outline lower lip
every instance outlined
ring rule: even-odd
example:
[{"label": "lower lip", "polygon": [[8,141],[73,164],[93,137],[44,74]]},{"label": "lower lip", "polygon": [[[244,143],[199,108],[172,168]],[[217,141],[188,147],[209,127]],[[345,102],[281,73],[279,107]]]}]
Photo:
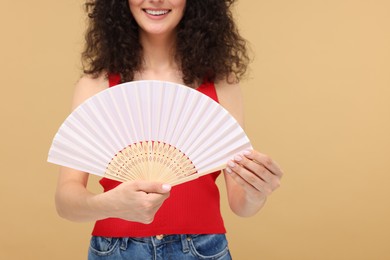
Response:
[{"label": "lower lip", "polygon": [[170,12],[165,13],[167,14],[159,15],[154,15],[148,14],[148,13],[144,11],[144,12],[148,18],[149,17],[151,19],[156,20],[160,20],[165,18]]}]

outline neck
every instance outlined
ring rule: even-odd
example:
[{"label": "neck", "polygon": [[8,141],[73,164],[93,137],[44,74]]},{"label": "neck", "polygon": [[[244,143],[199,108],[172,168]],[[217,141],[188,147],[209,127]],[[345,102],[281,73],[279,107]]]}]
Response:
[{"label": "neck", "polygon": [[141,43],[143,47],[144,61],[143,72],[162,73],[168,70],[177,70],[177,64],[174,57],[175,49],[175,34],[165,35],[148,35],[141,33],[140,36]]}]

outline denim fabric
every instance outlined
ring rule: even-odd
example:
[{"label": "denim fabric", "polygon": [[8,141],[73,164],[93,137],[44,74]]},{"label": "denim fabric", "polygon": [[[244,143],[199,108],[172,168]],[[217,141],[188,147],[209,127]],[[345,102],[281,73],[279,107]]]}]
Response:
[{"label": "denim fabric", "polygon": [[92,237],[88,254],[88,260],[119,260],[123,259],[140,260],[193,260],[197,259],[220,260],[232,260],[228,247],[228,243],[224,234],[213,234],[211,235],[168,235],[163,237],[127,238]]}]

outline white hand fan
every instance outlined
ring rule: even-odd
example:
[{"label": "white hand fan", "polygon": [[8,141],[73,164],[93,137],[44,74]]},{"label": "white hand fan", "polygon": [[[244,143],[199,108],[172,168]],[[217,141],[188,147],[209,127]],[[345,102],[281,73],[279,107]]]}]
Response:
[{"label": "white hand fan", "polygon": [[136,180],[148,180],[159,181],[174,185],[195,179],[199,177],[226,167],[226,162],[238,153],[251,148],[251,144],[244,131],[233,117],[219,104],[207,96],[195,90],[185,86],[173,83],[160,81],[136,81],[118,85],[103,91],[89,98],[71,113],[62,124],[55,136],[49,151],[48,162],[72,168],[119,181]]}]

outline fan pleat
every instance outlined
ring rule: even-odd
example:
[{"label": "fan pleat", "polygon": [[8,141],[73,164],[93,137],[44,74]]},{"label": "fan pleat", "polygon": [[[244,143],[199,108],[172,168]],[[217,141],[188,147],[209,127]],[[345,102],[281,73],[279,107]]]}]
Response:
[{"label": "fan pleat", "polygon": [[111,129],[107,119],[102,112],[100,112],[97,106],[98,102],[97,102],[98,98],[93,100],[97,103],[88,102],[84,108],[84,112],[90,116],[89,122],[85,122],[85,124],[91,124],[91,130],[97,135],[95,140],[99,140],[98,143],[104,143],[104,148],[109,154],[113,154],[118,148],[114,141],[110,139],[114,136],[111,133]]},{"label": "fan pleat", "polygon": [[186,152],[188,154],[187,150],[188,142],[192,142],[197,139],[192,138],[195,132],[201,132],[198,121],[199,121],[199,114],[203,109],[201,101],[196,97],[191,97],[189,96],[186,102],[186,106],[183,112],[183,122],[180,128],[180,134],[175,141],[176,145]]},{"label": "fan pleat", "polygon": [[161,106],[162,108],[162,103],[163,93],[162,88],[157,88],[155,86],[151,92],[151,107],[152,105],[151,112],[151,119],[152,125],[151,129],[152,131],[151,140],[159,140],[159,135],[161,124],[162,111]]},{"label": "fan pleat", "polygon": [[[98,158],[101,158],[103,161],[110,157],[110,154],[106,148],[107,146],[102,145],[105,143],[96,142],[95,132],[93,128],[89,128],[90,124],[86,124],[79,116],[81,114],[74,114],[69,120],[69,124],[64,125],[64,130],[60,132],[65,136],[69,131],[69,135],[66,139],[80,142],[80,147],[85,153],[89,152],[93,154]],[[67,128],[71,128],[73,130],[67,130]]]},{"label": "fan pleat", "polygon": [[181,115],[180,111],[181,112],[182,111],[185,104],[185,100],[181,97],[181,92],[180,90],[176,92],[173,92],[173,98],[172,103],[168,104],[165,105],[169,108],[169,112],[167,130],[164,137],[164,142],[172,144],[176,143],[173,141],[177,138],[180,133],[177,128],[177,125]]},{"label": "fan pleat", "polygon": [[[130,130],[127,125],[125,121],[128,120],[123,118],[123,115],[127,115],[125,113],[126,111],[124,105],[123,107],[124,102],[119,102],[119,100],[123,100],[119,94],[118,96],[118,91],[120,95],[121,94],[118,90],[117,92],[110,92],[109,99],[110,97],[110,101],[107,105],[110,109],[110,115],[112,123],[111,127],[115,129],[117,134],[117,137],[120,138],[120,146],[124,147],[129,142],[134,142],[130,134]],[[111,106],[108,105],[111,104]]]},{"label": "fan pleat", "polygon": [[97,149],[95,144],[89,139],[79,134],[82,132],[78,132],[72,131],[71,125],[67,125],[61,133],[60,132],[61,138],[57,138],[57,142],[62,144],[60,145],[64,147],[64,150],[75,150],[75,147],[81,146],[82,147],[77,149],[77,153],[81,153],[79,157],[88,156],[91,160],[102,161],[109,159],[109,155],[103,153]]},{"label": "fan pleat", "polygon": [[69,167],[78,169],[89,173],[101,175],[102,169],[104,169],[104,163],[100,162],[96,160],[91,156],[87,155],[81,155],[74,159],[74,154],[78,153],[77,149],[67,145],[62,147],[59,141],[54,144],[63,148],[61,149],[55,148],[51,150],[50,158],[52,162],[61,165]]},{"label": "fan pleat", "polygon": [[[93,117],[93,114],[88,110],[87,106],[83,106],[77,110],[77,113],[72,113],[71,116],[67,119],[68,123],[62,126],[66,129],[66,126],[71,126],[75,129],[79,129],[77,135],[72,139],[79,140],[83,140],[89,143],[93,148],[98,153],[104,154],[106,158],[110,157],[114,148],[108,149],[111,145],[109,141],[101,133],[97,122],[95,117]],[[81,144],[79,149],[85,149]],[[97,141],[98,138],[102,138],[102,140]],[[64,132],[67,130],[62,130]]]},{"label": "fan pleat", "polygon": [[166,135],[168,128],[169,116],[171,115],[171,111],[172,107],[169,107],[167,104],[171,103],[173,99],[172,94],[169,94],[171,88],[166,87],[164,91],[160,90],[161,96],[162,97],[157,98],[161,104],[159,109],[157,109],[159,114],[160,119],[157,132],[156,140],[165,141],[166,141]]},{"label": "fan pleat", "polygon": [[120,104],[120,113],[123,118],[123,122],[125,126],[126,130],[126,134],[129,138],[128,143],[134,143],[138,141],[136,140],[140,140],[138,131],[135,124],[134,119],[131,115],[132,115],[132,111],[130,105],[132,102],[130,98],[131,98],[131,93],[130,93],[128,88],[118,88],[116,92],[112,93],[115,94],[115,98],[119,101],[116,102],[119,107]]},{"label": "fan pleat", "polygon": [[[216,148],[214,147],[219,141],[226,145],[226,140],[231,140],[226,137],[233,131],[237,128],[237,124],[233,121],[228,118],[226,114],[215,118],[214,122],[209,125],[208,129],[205,130],[202,138],[199,138],[195,144],[199,148],[194,151],[190,150],[192,155],[196,158],[194,161],[202,161],[204,157],[212,156],[215,152],[220,150],[220,147]],[[207,146],[202,146],[203,142],[207,142],[210,144]]]},{"label": "fan pleat", "polygon": [[[228,145],[221,143],[216,144],[216,148],[211,150],[215,152],[210,156],[203,156],[203,160],[199,160],[199,162],[197,165],[199,172],[203,172],[206,169],[210,167],[216,167],[220,165],[226,165],[227,161],[226,162],[226,158],[228,158],[232,159],[233,156],[245,150],[245,146],[240,146],[240,142],[241,144],[243,139],[239,138],[236,141],[232,140]],[[222,147],[221,146],[231,149],[228,151],[221,151],[217,149]]]},{"label": "fan pleat", "polygon": [[[218,154],[219,150],[212,146],[216,146],[220,142],[225,143],[227,139],[225,139],[226,133],[230,129],[226,126],[219,119],[218,114],[212,114],[211,120],[205,127],[201,132],[200,136],[196,138],[191,147],[188,147],[188,153],[191,159],[198,168],[199,172],[201,170],[200,165],[203,160],[214,160],[215,156]],[[226,162],[226,158],[223,162],[217,161],[215,166],[224,165]],[[205,143],[209,144],[207,146],[203,145]]]},{"label": "fan pleat", "polygon": [[[182,146],[184,151],[188,151],[187,153],[191,156],[192,160],[195,160],[197,151],[201,148],[202,144],[206,143],[210,144],[209,141],[210,136],[218,134],[218,129],[212,128],[211,127],[213,120],[217,120],[216,115],[216,110],[214,105],[213,107],[209,109],[205,115],[203,116],[203,120],[201,120],[197,123],[191,126],[191,129],[200,129],[197,131],[192,131],[189,137],[184,141],[186,141]],[[202,110],[198,111],[198,115],[202,115],[204,112],[203,108]],[[206,108],[207,106],[202,107]]]},{"label": "fan pleat", "polygon": [[128,116],[133,116],[134,118],[134,124],[135,128],[138,133],[138,137],[137,141],[147,140],[146,139],[144,125],[144,124],[141,111],[142,104],[140,99],[138,98],[139,94],[138,88],[133,88],[135,89],[129,89],[130,106],[130,110],[131,114]]}]

